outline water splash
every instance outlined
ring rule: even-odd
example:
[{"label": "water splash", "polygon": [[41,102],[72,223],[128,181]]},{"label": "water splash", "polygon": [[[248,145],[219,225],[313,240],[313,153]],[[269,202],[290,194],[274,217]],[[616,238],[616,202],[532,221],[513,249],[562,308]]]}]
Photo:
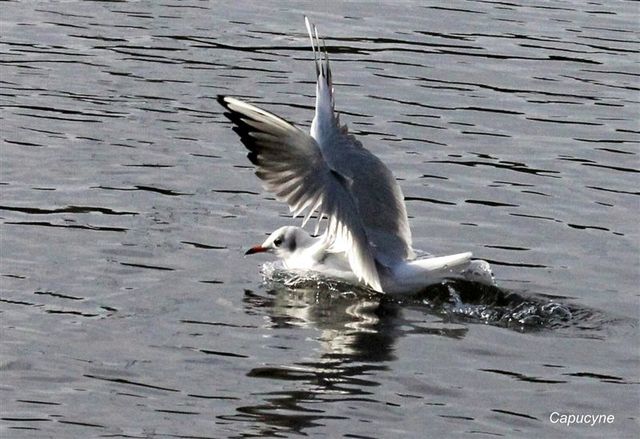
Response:
[{"label": "water splash", "polygon": [[[441,311],[454,317],[488,323],[523,330],[532,330],[536,328],[553,328],[563,326],[570,322],[573,316],[571,309],[568,305],[555,301],[546,301],[533,297],[528,297],[494,287],[496,291],[483,291],[487,286],[474,284],[465,285],[459,282],[445,284],[450,295],[448,303],[442,304]],[[461,291],[468,288],[475,289],[480,295],[477,299],[478,303],[474,303],[473,298],[469,297],[466,302],[461,296]],[[424,300],[429,304],[429,299]]]},{"label": "water splash", "polygon": [[550,298],[540,294],[519,293],[482,282],[458,279],[445,281],[439,284],[428,287],[416,294],[404,296],[386,296],[359,285],[355,285],[339,280],[325,277],[318,273],[285,270],[279,261],[264,264],[262,271],[266,283],[279,289],[285,288],[291,291],[310,290],[315,292],[316,302],[329,298],[338,298],[357,301],[365,299],[391,302],[402,306],[421,309],[427,312],[441,316],[447,323],[473,323],[488,324],[525,332],[544,330],[575,329],[582,331],[598,331],[603,329],[606,323],[604,316],[597,311],[567,303],[558,297]]}]

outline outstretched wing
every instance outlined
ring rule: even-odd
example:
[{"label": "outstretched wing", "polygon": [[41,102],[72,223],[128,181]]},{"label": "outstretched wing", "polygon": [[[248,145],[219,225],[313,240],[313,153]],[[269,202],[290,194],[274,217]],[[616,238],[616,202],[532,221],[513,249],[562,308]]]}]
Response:
[{"label": "outstretched wing", "polygon": [[401,261],[414,258],[411,236],[403,194],[393,175],[383,162],[365,148],[353,135],[349,134],[346,125],[340,125],[339,119],[334,110],[334,100],[332,78],[326,47],[323,56],[316,28],[304,17],[313,50],[317,77],[315,114],[311,128],[311,135],[317,142],[328,165],[337,172],[346,177],[352,182],[350,189],[369,240],[374,249],[374,258],[385,266],[392,266]]},{"label": "outstretched wing", "polygon": [[382,291],[373,252],[356,205],[350,189],[351,181],[328,164],[316,141],[311,136],[278,116],[232,97],[218,96],[218,102],[228,111],[224,114],[235,124],[234,128],[249,151],[248,157],[253,164],[257,166],[256,175],[261,179],[266,190],[276,195],[277,199],[286,202],[295,216],[305,212],[304,225],[315,210],[328,218],[326,237],[332,242],[339,242],[346,252],[351,267],[355,275],[374,289]]}]

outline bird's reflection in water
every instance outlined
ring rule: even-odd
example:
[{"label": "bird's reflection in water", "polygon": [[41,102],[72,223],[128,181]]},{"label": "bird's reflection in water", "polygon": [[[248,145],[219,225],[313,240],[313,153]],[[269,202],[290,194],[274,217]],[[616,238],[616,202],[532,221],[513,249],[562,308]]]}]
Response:
[{"label": "bird's reflection in water", "polygon": [[291,364],[267,365],[254,368],[248,373],[248,377],[276,380],[282,384],[283,390],[253,395],[263,398],[263,402],[257,405],[237,407],[238,414],[232,417],[236,421],[251,422],[249,436],[275,435],[287,432],[301,433],[306,429],[324,424],[331,419],[348,419],[328,404],[340,401],[355,401],[379,403],[375,398],[373,389],[380,385],[375,376],[389,369],[389,363],[394,360],[394,342],[402,335],[417,331],[460,338],[467,330],[461,325],[448,325],[434,316],[433,327],[425,327],[423,318],[419,328],[403,317],[403,311],[398,303],[365,290],[341,289],[341,285],[312,279],[308,287],[298,282],[295,289],[288,288],[284,283],[271,282],[267,294],[257,294],[249,291],[245,292],[245,308],[248,313],[267,315],[271,329],[279,329],[296,327],[313,328],[319,331],[315,341],[318,345],[317,357],[302,359]]},{"label": "bird's reflection in water", "polygon": [[[263,400],[260,404],[237,407],[237,414],[223,419],[250,423],[246,436],[272,436],[289,432],[302,433],[306,429],[324,424],[331,419],[348,419],[335,403],[342,401],[358,401],[384,405],[384,401],[377,401],[375,389],[380,383],[378,377],[393,367],[395,342],[400,337],[410,334],[436,335],[459,339],[466,335],[469,323],[489,324],[524,332],[569,329],[582,326],[599,315],[589,310],[563,304],[560,297],[524,295],[511,291],[464,281],[451,281],[430,287],[413,296],[392,298],[350,285],[320,277],[304,276],[273,270],[266,273],[267,284],[266,293],[245,292],[244,302],[245,312],[266,317],[269,329],[286,331],[296,327],[316,330],[313,340],[318,345],[313,356],[286,364],[266,365],[254,368],[247,374],[250,378],[271,380],[282,386],[282,390],[251,394]],[[591,330],[587,336],[594,336]]]}]

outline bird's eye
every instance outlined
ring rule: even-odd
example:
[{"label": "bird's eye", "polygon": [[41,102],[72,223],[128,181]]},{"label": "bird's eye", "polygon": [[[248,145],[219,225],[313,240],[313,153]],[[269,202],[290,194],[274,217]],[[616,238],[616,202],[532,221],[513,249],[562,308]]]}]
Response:
[{"label": "bird's eye", "polygon": [[278,247],[282,244],[283,240],[282,238],[278,238],[274,240],[274,244],[277,248]]}]

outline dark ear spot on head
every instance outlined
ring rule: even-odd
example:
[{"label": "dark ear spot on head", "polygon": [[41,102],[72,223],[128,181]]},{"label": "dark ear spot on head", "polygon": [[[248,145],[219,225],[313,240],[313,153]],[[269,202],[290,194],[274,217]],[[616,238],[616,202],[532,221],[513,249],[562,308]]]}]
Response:
[{"label": "dark ear spot on head", "polygon": [[288,248],[290,252],[294,252],[296,250],[297,246],[296,238],[294,234],[289,241],[289,245]]}]

